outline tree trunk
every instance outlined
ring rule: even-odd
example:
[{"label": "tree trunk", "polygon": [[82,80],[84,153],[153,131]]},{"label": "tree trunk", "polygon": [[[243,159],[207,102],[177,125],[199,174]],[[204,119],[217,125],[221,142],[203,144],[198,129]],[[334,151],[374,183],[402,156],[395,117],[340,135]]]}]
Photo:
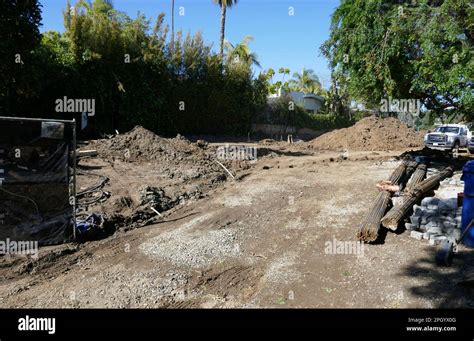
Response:
[{"label": "tree trunk", "polygon": [[172,0],[172,14],[171,12],[172,20],[172,26],[171,43],[171,51],[173,55],[174,53],[174,36],[175,38],[174,31],[174,11],[175,13],[174,8],[175,2],[176,1]]},{"label": "tree trunk", "polygon": [[221,5],[221,25],[220,44],[220,53],[221,59],[223,62],[224,58],[224,47],[225,31],[226,11],[226,6],[223,2]]},{"label": "tree trunk", "polygon": [[331,102],[333,113],[336,115],[340,114],[339,113],[339,98],[338,87],[336,79],[333,76],[332,78],[332,87],[333,95],[331,99],[332,103]]}]

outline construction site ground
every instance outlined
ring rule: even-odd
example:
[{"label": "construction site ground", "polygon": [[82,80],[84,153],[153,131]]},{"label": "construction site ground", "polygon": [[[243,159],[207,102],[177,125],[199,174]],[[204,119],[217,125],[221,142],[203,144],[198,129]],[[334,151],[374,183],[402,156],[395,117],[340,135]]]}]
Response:
[{"label": "construction site ground", "polygon": [[[248,168],[237,171],[237,180],[227,179],[198,197],[183,200],[163,214],[163,218],[150,225],[125,231],[121,229],[107,237],[87,243],[42,247],[37,260],[16,256],[5,256],[0,259],[0,307],[77,308],[211,308],[258,307],[307,308],[409,308],[474,307],[473,286],[461,285],[474,263],[473,253],[461,247],[451,267],[436,267],[434,260],[436,249],[427,242],[410,238],[408,232],[387,234],[384,243],[376,245],[364,245],[362,254],[333,254],[327,252],[327,241],[355,241],[357,230],[377,194],[375,183],[388,177],[398,164],[396,158],[404,151],[354,151],[342,158],[340,152],[285,148],[279,143],[254,146],[267,149],[267,153]],[[81,161],[89,170],[109,177],[112,192],[151,183],[157,175],[143,165],[128,165],[123,161],[107,162],[99,157]],[[120,175],[120,184],[114,181]]]}]

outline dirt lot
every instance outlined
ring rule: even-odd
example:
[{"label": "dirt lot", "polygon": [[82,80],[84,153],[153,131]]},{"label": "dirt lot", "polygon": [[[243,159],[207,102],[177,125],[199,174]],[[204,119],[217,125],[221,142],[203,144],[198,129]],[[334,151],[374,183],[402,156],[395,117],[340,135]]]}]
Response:
[{"label": "dirt lot", "polygon": [[[351,151],[347,160],[341,159],[340,152],[318,151],[304,148],[287,150],[272,144],[259,146],[267,151],[249,168],[231,168],[238,175],[236,181],[219,177],[224,171],[217,166],[199,188],[197,196],[184,196],[151,225],[126,231],[121,229],[106,238],[77,245],[72,244],[41,248],[39,260],[3,257],[0,261],[0,307],[126,307],[298,307],[341,308],[474,307],[473,287],[459,285],[474,263],[473,252],[462,247],[451,268],[437,268],[433,262],[435,249],[423,241],[414,240],[405,232],[400,234],[388,233],[384,244],[364,246],[359,254],[336,254],[328,252],[327,245],[335,240],[354,241],[360,223],[376,195],[375,182],[386,178],[399,163],[395,158],[403,151]],[[141,206],[136,190],[144,184],[156,186],[162,183],[163,173],[150,163],[130,163],[126,160],[97,158],[81,161],[91,174],[107,174],[111,181],[103,190],[112,192],[111,197],[94,208],[105,207],[112,215],[114,205],[106,206],[122,197],[130,196],[133,209]],[[197,193],[184,185],[182,192]],[[82,180],[84,185],[91,176],[84,176]],[[147,211],[145,221],[153,215]]]}]

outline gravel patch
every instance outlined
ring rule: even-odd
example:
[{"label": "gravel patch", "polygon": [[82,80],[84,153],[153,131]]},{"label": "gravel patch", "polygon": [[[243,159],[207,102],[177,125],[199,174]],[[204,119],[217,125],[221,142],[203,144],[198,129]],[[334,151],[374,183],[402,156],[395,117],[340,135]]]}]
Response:
[{"label": "gravel patch", "polygon": [[206,231],[191,231],[193,226],[206,220],[209,216],[203,216],[197,218],[177,229],[162,234],[140,245],[140,250],[147,255],[151,257],[168,261],[176,265],[197,268],[209,266],[209,265],[222,262],[229,257],[237,257],[241,254],[240,247],[236,237],[236,231],[233,229],[225,229]]}]

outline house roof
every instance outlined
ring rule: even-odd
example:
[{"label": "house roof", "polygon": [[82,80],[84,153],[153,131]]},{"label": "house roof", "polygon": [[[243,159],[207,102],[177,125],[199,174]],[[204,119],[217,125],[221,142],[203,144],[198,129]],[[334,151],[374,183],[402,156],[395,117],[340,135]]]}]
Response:
[{"label": "house roof", "polygon": [[[316,99],[317,100],[323,102],[325,101],[324,97],[312,93],[306,94],[302,93],[304,92],[291,90],[287,94],[296,99],[295,95],[296,96],[301,99],[310,98]],[[283,94],[277,94],[279,93],[275,94],[271,94],[267,96],[267,100],[271,101],[275,101],[280,98]]]},{"label": "house roof", "polygon": [[307,94],[302,97],[304,98],[313,98],[317,99],[321,101],[322,101],[326,100],[321,96],[314,94]]}]

